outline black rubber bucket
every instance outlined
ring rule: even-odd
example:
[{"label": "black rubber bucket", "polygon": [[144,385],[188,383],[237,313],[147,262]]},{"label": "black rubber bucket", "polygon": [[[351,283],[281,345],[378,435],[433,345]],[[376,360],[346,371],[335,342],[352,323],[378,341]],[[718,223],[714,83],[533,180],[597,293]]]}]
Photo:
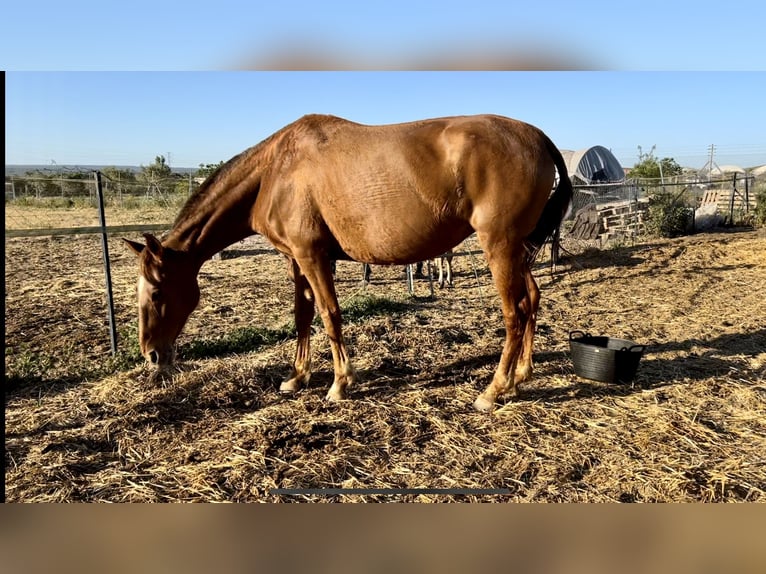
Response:
[{"label": "black rubber bucket", "polygon": [[570,340],[570,349],[575,373],[582,378],[608,383],[630,383],[634,378],[645,349],[645,345],[638,345],[632,341],[602,336],[592,336],[582,331],[571,331],[569,336]]}]

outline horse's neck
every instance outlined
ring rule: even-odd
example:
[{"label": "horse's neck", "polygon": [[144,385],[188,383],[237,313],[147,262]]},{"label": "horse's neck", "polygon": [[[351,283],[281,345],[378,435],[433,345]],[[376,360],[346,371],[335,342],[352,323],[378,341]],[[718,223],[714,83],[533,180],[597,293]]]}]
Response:
[{"label": "horse's neck", "polygon": [[230,175],[209,188],[203,196],[191,199],[182,211],[173,228],[163,242],[166,246],[193,254],[202,263],[225,248],[253,234],[251,223],[251,212],[258,194],[260,178],[256,173],[237,169]]}]

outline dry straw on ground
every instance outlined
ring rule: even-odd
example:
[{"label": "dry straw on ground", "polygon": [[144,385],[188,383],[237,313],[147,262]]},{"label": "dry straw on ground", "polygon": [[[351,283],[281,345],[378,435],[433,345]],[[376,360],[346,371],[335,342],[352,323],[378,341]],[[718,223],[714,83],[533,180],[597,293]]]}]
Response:
[{"label": "dry straw on ground", "polygon": [[[755,231],[712,233],[597,252],[567,245],[573,253],[552,274],[544,261],[536,271],[542,291],[533,380],[523,386],[521,399],[504,403],[491,415],[472,412],[471,403],[490,378],[500,353],[502,325],[497,296],[481,255],[457,258],[455,287],[430,298],[427,283],[419,280],[415,298],[408,297],[401,268],[373,268],[373,285],[361,288],[359,264],[339,263],[338,291],[346,306],[360,300],[378,301],[344,327],[361,380],[346,403],[328,405],[323,398],[332,378],[328,340],[319,326],[314,334],[315,372],[309,388],[289,400],[276,391],[287,374],[296,343],[290,338],[229,352],[210,352],[182,362],[172,379],[156,380],[130,360],[109,360],[99,243],[92,237],[7,240],[6,247],[6,494],[8,501],[270,501],[274,502],[465,501],[499,502],[516,501],[766,501],[766,230]],[[228,257],[205,264],[201,276],[202,300],[180,340],[181,355],[199,341],[213,344],[253,325],[280,332],[291,320],[292,295],[283,260],[259,242],[234,246]],[[568,333],[575,329],[629,339],[649,346],[634,381],[628,385],[609,385],[577,379],[569,358]],[[111,244],[117,314],[123,350],[135,336],[135,261],[115,240]],[[272,488],[413,488],[508,489],[504,495],[274,495]]]}]

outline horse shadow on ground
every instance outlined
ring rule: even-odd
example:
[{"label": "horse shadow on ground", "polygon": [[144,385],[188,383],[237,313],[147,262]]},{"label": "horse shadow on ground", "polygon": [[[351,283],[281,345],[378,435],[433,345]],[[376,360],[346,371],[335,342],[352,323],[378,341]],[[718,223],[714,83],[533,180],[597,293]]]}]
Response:
[{"label": "horse shadow on ground", "polygon": [[[631,267],[644,262],[647,257],[640,257],[641,253],[649,251],[652,247],[642,246],[635,246],[631,247],[625,247],[615,248],[609,251],[605,251],[596,249],[589,249],[580,254],[566,253],[560,256],[556,267],[556,271],[575,271],[583,269],[594,269],[608,267]],[[540,264],[535,267],[550,266],[549,262],[548,264]]]},{"label": "horse shadow on ground", "polygon": [[[766,376],[766,367],[754,368],[740,357],[754,357],[766,350],[766,328],[754,332],[726,334],[712,339],[691,338],[683,341],[673,341],[647,347],[634,380],[628,384],[610,384],[580,379],[574,373],[569,352],[562,350],[535,352],[535,374],[532,380],[520,385],[520,396],[512,402],[530,402],[561,403],[589,398],[619,397],[705,379],[735,375],[736,379],[745,384],[762,382]],[[197,422],[216,413],[224,413],[228,416],[255,412],[272,405],[312,395],[323,396],[333,381],[332,369],[315,371],[308,388],[294,395],[281,395],[278,387],[289,374],[290,365],[280,362],[259,367],[249,372],[246,382],[221,382],[220,375],[214,373],[168,379],[154,384],[153,392],[147,393],[147,399],[130,406],[131,417],[128,425],[137,428],[154,425],[175,426]],[[428,372],[423,372],[394,357],[386,357],[374,368],[359,371],[359,384],[350,390],[350,399],[388,400],[403,390],[421,389],[426,390],[451,387],[471,379],[481,379],[475,391],[481,392],[490,379],[499,358],[499,351],[461,359],[439,366]],[[546,387],[545,378],[554,375],[567,380],[569,384]],[[681,353],[673,358],[658,356],[666,352]],[[40,428],[25,434],[38,434],[48,429]],[[182,365],[180,371],[194,370]],[[110,416],[105,411],[97,416]]]},{"label": "horse shadow on ground", "polygon": [[[696,381],[736,374],[737,379],[753,384],[766,378],[766,368],[754,369],[749,363],[733,358],[741,356],[754,357],[766,349],[766,328],[750,333],[727,334],[708,340],[696,338],[648,346],[640,363],[634,380],[624,384],[612,384],[578,378],[575,374],[569,351],[554,351],[538,352],[534,354],[535,370],[532,380],[521,384],[518,401],[564,402],[589,397],[626,396],[644,391]],[[361,373],[363,382],[353,395],[367,398],[394,393],[399,388],[404,385],[432,389],[451,386],[458,382],[474,378],[476,372],[493,373],[500,355],[499,350],[495,353],[487,353],[473,357],[461,359],[437,368],[429,374],[416,373],[405,364],[398,363]],[[545,376],[564,376],[572,383],[562,386],[545,386]],[[683,354],[670,358],[658,356],[666,352],[679,352]],[[480,393],[491,378],[487,377],[476,389]],[[706,348],[704,352],[694,352],[699,348]]]},{"label": "horse shadow on ground", "polygon": [[[177,352],[180,361],[223,357],[249,353],[296,337],[294,324],[288,324],[276,329],[256,326],[241,327],[216,338],[199,338],[179,346]],[[5,377],[4,392],[6,400],[21,400],[61,394],[82,383],[105,374],[92,370],[88,370],[78,375],[50,378],[38,375],[16,376]],[[427,296],[411,296],[405,301],[394,300],[368,293],[344,303],[343,316],[346,323],[360,322],[368,318],[382,315],[394,316],[421,311],[435,304],[434,298]],[[131,368],[143,363],[143,359],[139,357],[129,357],[125,359]],[[321,320],[317,314],[314,323],[315,329],[322,329]]]},{"label": "horse shadow on ground", "polygon": [[284,400],[284,396],[279,394],[279,386],[289,373],[289,366],[282,363],[261,367],[253,371],[245,382],[221,384],[219,376],[214,373],[188,377],[183,382],[169,380],[161,392],[152,393],[151,398],[134,406],[131,411],[133,415],[132,426],[139,427],[149,424],[159,424],[163,426],[177,426],[196,422],[217,413],[225,413],[229,416],[254,412]]},{"label": "horse shadow on ground", "polygon": [[[737,378],[747,383],[762,381],[766,372],[757,372],[746,364],[728,357],[758,355],[766,346],[766,328],[752,333],[723,335],[711,340],[691,339],[648,347],[633,382],[625,384],[610,384],[578,378],[574,373],[569,351],[560,350],[535,353],[535,374],[532,380],[520,385],[520,396],[507,402],[530,402],[561,403],[589,398],[623,397],[642,392],[728,375],[736,370]],[[308,394],[322,398],[333,382],[332,369],[315,370],[307,388],[294,395],[281,395],[278,389],[291,370],[288,364],[278,363],[257,368],[250,372],[247,385],[228,385],[212,391],[207,387],[214,384],[215,375],[196,377],[183,385],[168,384],[167,392],[158,394],[148,401],[139,405],[134,412],[138,415],[135,424],[146,424],[147,420],[163,424],[177,425],[199,420],[209,412],[248,413],[285,401],[300,400]],[[488,353],[451,362],[425,373],[394,357],[386,357],[376,367],[358,371],[359,383],[348,391],[351,399],[389,400],[401,391],[417,389],[429,390],[451,387],[476,377],[476,373],[493,373],[499,359],[499,348],[497,353]],[[553,375],[567,379],[570,384],[546,387],[545,378]],[[481,392],[491,379],[483,375],[475,391]],[[652,356],[672,351],[685,353],[671,358]],[[709,349],[701,354],[693,351],[700,347]]]},{"label": "horse shadow on ground", "polygon": [[4,383],[4,392],[6,403],[10,400],[22,400],[54,395],[65,392],[71,388],[83,382],[86,378],[81,376],[67,377],[61,377],[54,379],[48,379],[38,375],[22,376],[16,375],[6,376]]}]

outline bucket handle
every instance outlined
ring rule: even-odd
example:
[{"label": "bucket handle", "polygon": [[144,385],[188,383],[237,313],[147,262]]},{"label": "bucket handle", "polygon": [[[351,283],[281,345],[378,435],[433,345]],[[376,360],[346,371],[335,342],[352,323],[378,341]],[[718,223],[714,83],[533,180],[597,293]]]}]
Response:
[{"label": "bucket handle", "polygon": [[572,330],[574,331],[570,331],[569,336],[570,341],[574,339],[575,335],[579,334],[582,336],[577,338],[590,338],[589,334],[581,330]]},{"label": "bucket handle", "polygon": [[629,347],[623,347],[618,351],[623,352],[638,352],[643,353],[646,347],[645,345],[633,345]]}]

